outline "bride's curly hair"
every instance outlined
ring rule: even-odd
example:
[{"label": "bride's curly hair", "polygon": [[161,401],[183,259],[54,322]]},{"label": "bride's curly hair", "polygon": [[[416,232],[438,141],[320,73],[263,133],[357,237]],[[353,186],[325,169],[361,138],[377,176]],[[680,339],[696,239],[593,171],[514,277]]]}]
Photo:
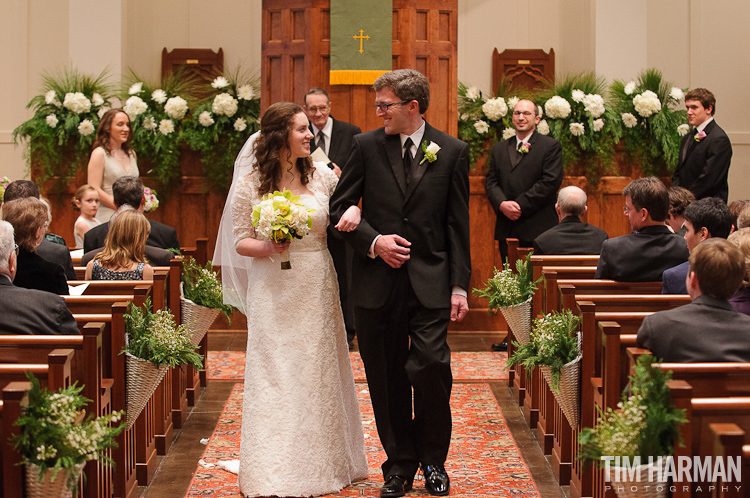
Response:
[{"label": "bride's curly hair", "polygon": [[[260,177],[260,185],[259,194],[264,195],[277,190],[282,176],[281,153],[289,154],[289,136],[294,116],[305,111],[298,105],[286,102],[272,104],[265,112],[261,120],[261,133],[255,143],[254,150],[256,161],[255,167]],[[307,185],[314,171],[312,161],[309,156],[297,160],[295,165],[300,173],[300,180],[302,185]]]}]

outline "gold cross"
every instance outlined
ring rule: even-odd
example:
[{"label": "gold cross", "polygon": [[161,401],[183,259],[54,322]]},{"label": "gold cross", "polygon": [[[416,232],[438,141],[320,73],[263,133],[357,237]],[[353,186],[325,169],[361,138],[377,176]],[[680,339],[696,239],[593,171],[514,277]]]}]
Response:
[{"label": "gold cross", "polygon": [[363,40],[367,39],[368,40],[370,39],[369,35],[367,35],[363,36],[363,29],[359,29],[359,36],[353,36],[354,39],[359,39],[360,44],[359,53],[363,53]]}]

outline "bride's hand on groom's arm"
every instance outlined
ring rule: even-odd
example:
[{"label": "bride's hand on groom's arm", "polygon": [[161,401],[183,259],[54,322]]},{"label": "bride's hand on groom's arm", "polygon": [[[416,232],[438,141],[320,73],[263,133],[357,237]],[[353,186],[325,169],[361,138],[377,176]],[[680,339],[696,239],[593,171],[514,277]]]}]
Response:
[{"label": "bride's hand on groom's arm", "polygon": [[339,221],[335,226],[338,230],[344,232],[348,232],[352,231],[357,228],[361,220],[361,212],[360,208],[356,205],[352,205],[347,209],[341,217]]}]

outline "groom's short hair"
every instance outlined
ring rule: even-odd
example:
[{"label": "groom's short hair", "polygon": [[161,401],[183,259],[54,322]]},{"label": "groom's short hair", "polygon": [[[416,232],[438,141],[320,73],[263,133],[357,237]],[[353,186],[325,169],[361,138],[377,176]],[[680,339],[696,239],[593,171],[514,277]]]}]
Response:
[{"label": "groom's short hair", "polygon": [[399,69],[381,75],[375,82],[373,87],[376,92],[385,88],[389,89],[400,99],[406,101],[416,100],[418,102],[420,115],[426,113],[429,107],[430,95],[429,83],[426,77],[416,70],[410,69]]}]

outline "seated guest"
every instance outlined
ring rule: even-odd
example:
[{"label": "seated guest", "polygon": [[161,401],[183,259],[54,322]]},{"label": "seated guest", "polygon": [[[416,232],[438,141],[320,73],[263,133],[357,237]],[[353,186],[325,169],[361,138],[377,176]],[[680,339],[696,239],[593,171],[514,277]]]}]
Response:
[{"label": "seated guest", "polygon": [[685,220],[684,213],[688,205],[695,201],[695,195],[685,188],[677,186],[673,186],[668,189],[670,205],[668,216],[668,224],[672,229],[676,235],[683,237],[687,230],[684,224]]},{"label": "seated guest", "polygon": [[583,190],[575,186],[566,186],[558,192],[555,208],[558,218],[559,224],[545,231],[534,240],[533,245],[534,254],[565,255],[594,255],[600,253],[602,242],[608,238],[607,233],[599,228],[582,222],[580,218],[587,210],[587,196]]},{"label": "seated guest", "polygon": [[[145,203],[143,182],[138,177],[124,176],[117,179],[113,184],[112,188],[114,202],[118,208],[127,205],[143,213]],[[153,220],[148,219],[151,231],[146,244],[164,249],[172,249],[179,250],[179,244],[175,229]],[[104,246],[104,242],[110,226],[109,221],[91,229],[85,233],[83,247],[85,253]]]},{"label": "seated guest", "polygon": [[665,224],[669,208],[669,198],[668,191],[664,184],[656,177],[648,177],[634,180],[627,185],[623,192],[625,199],[624,214],[628,217],[633,233],[607,240],[603,242],[595,278],[623,281],[660,281],[663,271],[687,260],[689,256],[685,241],[673,233]]},{"label": "seated guest", "polygon": [[15,234],[15,239],[19,247],[19,251],[17,259],[17,269],[14,282],[16,286],[31,289],[36,289],[64,295],[69,294],[66,275],[62,267],[58,264],[44,259],[35,252],[43,240],[45,232],[49,222],[49,211],[46,205],[39,199],[31,197],[5,202],[3,208],[3,219],[13,226]]},{"label": "seated guest", "polygon": [[739,229],[738,225],[738,221],[740,214],[745,206],[750,205],[750,200],[736,200],[731,202],[730,202],[728,206],[732,215],[734,226],[736,230]]},{"label": "seated guest", "polygon": [[16,335],[53,334],[76,335],[80,334],[76,323],[63,298],[55,294],[38,290],[16,287],[13,282],[16,275],[17,265],[16,247],[14,239],[14,231],[12,225],[6,221],[0,221],[0,310],[2,310],[2,320],[0,320],[0,334]]},{"label": "seated guest", "polygon": [[86,271],[85,275],[87,280],[153,280],[153,268],[146,262],[145,253],[145,248],[150,229],[148,221],[141,212],[131,209],[126,209],[122,211],[118,210],[110,219],[111,229],[107,235],[104,248],[96,257],[86,265]]},{"label": "seated guest", "polygon": [[[75,280],[76,276],[69,249],[65,246],[48,239],[45,237],[35,252],[44,259],[61,265],[65,271],[66,276],[68,280]],[[6,189],[4,197],[4,202],[9,202],[13,200],[29,197],[41,199],[39,187],[34,182],[27,180],[17,180],[10,183]]]},{"label": "seated guest", "polygon": [[738,216],[736,226],[737,229],[748,228],[750,227],[750,202],[743,207]]},{"label": "seated guest", "polygon": [[734,310],[728,300],[738,289],[745,273],[745,259],[740,250],[725,239],[713,238],[702,243],[693,250],[690,256],[690,268],[687,279],[688,292],[693,302],[674,309],[658,312],[645,318],[638,332],[637,346],[651,351],[654,356],[668,362],[692,363],[697,362],[750,362],[750,317]]},{"label": "seated guest", "polygon": [[745,259],[745,269],[743,282],[738,290],[729,300],[734,309],[746,315],[750,315],[750,228],[743,228],[729,235],[728,241],[738,247],[743,254]]},{"label": "seated guest", "polygon": [[[169,266],[171,261],[174,257],[176,253],[155,247],[146,245],[144,253],[147,261],[153,266]],[[104,247],[95,249],[84,254],[81,258],[80,265],[85,266],[99,254],[104,248]]]},{"label": "seated guest", "polygon": [[[700,243],[713,237],[727,238],[732,229],[732,219],[731,214],[727,206],[722,200],[715,197],[707,197],[690,204],[685,211],[685,224],[688,232],[684,236],[689,253]],[[686,279],[689,268],[689,263],[685,262],[672,268],[665,270],[662,276],[662,294],[687,294]]]}]

